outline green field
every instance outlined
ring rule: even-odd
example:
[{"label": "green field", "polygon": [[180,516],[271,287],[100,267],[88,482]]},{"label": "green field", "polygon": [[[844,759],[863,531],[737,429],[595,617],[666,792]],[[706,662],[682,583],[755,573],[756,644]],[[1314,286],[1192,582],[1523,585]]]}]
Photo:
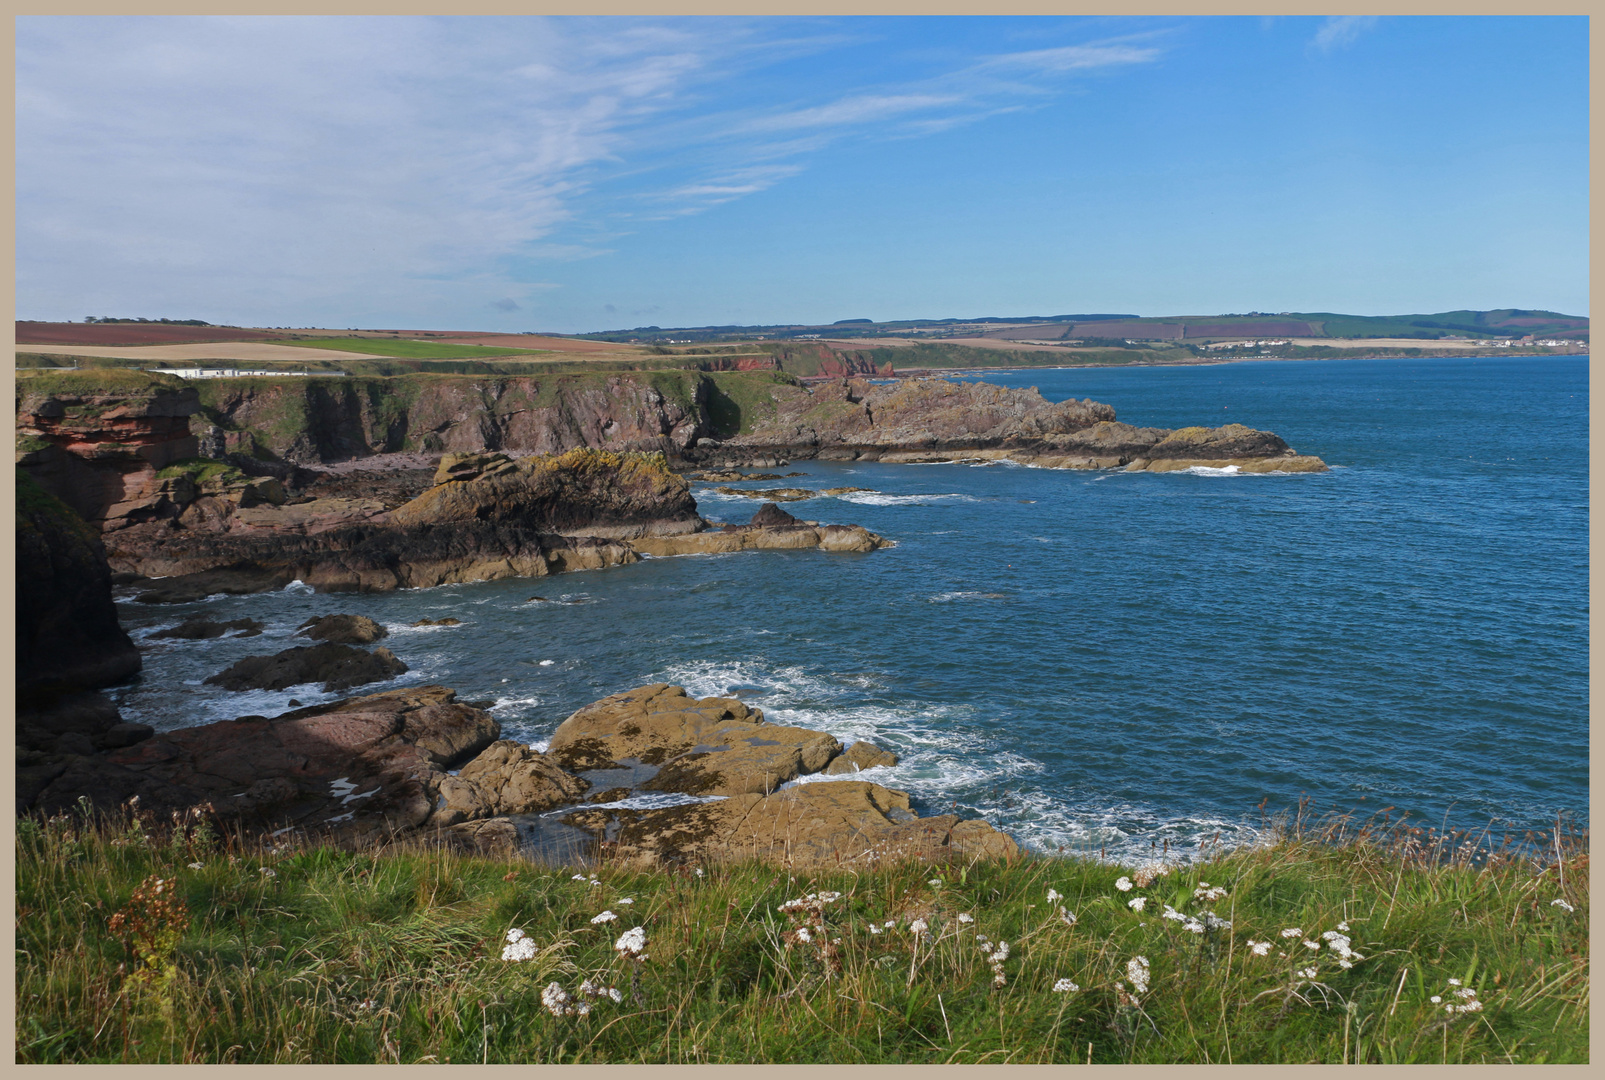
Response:
[{"label": "green field", "polygon": [[[1587,848],[1557,837],[1561,861],[1479,851],[1467,840],[1412,830],[1357,834],[1341,822],[1151,876],[1137,868],[1061,856],[794,872],[755,862],[646,871],[604,863],[592,871],[412,847],[354,853],[284,841],[269,849],[213,834],[205,825],[72,816],[18,821],[16,855],[16,1055],[18,1062],[845,1063],[1523,1063],[1589,1061]],[[638,926],[645,942],[638,962],[615,940]],[[527,942],[505,957],[514,930]]]}]

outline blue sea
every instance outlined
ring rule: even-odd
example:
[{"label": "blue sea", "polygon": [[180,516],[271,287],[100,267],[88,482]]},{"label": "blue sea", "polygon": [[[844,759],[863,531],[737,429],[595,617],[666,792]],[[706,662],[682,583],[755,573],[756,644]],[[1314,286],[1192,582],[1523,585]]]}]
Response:
[{"label": "blue sea", "polygon": [[[144,675],[118,695],[126,717],[170,728],[332,699],[311,685],[277,693],[227,693],[199,682],[242,656],[285,648],[303,619],[339,611],[366,614],[390,627],[387,644],[413,669],[396,683],[442,683],[492,707],[507,736],[540,745],[574,708],[648,681],[680,683],[697,695],[739,694],[773,720],[870,740],[901,755],[901,764],[865,776],[912,793],[917,810],[982,816],[1030,847],[1135,856],[1255,841],[1265,816],[1307,800],[1315,812],[1406,813],[1421,823],[1520,835],[1587,812],[1587,362],[1586,357],[1236,362],[1209,366],[985,373],[988,381],[1110,403],[1128,423],[1169,427],[1236,422],[1271,431],[1334,468],[1318,475],[1139,474],[1047,470],[1003,464],[922,466],[797,461],[774,486],[863,487],[873,491],[788,505],[801,518],[861,524],[899,543],[863,556],[801,551],[665,558],[598,572],[373,595],[313,595],[305,589],[171,606],[120,605],[125,624],[147,652]],[[148,633],[198,611],[267,621],[263,637],[205,642],[142,641]],[[742,522],[759,504],[695,487],[705,516]],[[462,627],[409,629],[411,621],[450,615]]]}]

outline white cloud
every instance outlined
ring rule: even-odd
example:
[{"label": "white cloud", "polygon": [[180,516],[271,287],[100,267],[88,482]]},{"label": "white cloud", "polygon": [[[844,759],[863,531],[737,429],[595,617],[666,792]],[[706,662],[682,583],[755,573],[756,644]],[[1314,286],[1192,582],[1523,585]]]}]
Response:
[{"label": "white cloud", "polygon": [[345,326],[368,317],[394,323],[398,312],[516,312],[535,289],[516,268],[534,261],[571,261],[604,255],[641,222],[693,214],[767,190],[806,169],[808,156],[844,136],[921,137],[1018,108],[1076,72],[1153,61],[1157,49],[1113,41],[965,59],[924,78],[857,87],[800,82],[788,101],[743,104],[741,81],[760,68],[841,46],[841,34],[806,23],[721,20],[345,18],[341,17],[107,18],[48,17],[17,20],[17,299],[26,317],[66,318],[96,311],[256,323],[290,310]]},{"label": "white cloud", "polygon": [[1318,50],[1329,51],[1350,45],[1362,35],[1372,29],[1378,21],[1378,16],[1343,16],[1341,17],[1328,17],[1316,34],[1312,43]]}]

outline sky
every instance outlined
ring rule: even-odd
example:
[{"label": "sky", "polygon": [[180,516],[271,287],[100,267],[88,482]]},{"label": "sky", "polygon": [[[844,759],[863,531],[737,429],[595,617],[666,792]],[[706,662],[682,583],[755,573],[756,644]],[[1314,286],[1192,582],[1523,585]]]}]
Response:
[{"label": "sky", "polygon": [[1390,314],[1515,307],[1588,314],[1588,22],[1582,17],[1025,18],[31,17],[17,19],[17,318],[58,320],[100,316],[194,319],[232,325],[590,332],[621,328],[1103,313],[1155,315],[1296,311]]}]

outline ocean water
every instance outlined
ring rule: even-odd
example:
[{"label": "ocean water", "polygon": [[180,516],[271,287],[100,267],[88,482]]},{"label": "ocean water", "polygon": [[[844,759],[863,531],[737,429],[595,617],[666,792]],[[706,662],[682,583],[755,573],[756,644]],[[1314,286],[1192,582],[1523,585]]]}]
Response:
[{"label": "ocean water", "polygon": [[[773,720],[871,740],[902,755],[902,763],[864,776],[911,792],[919,811],[982,815],[1029,847],[1145,856],[1155,844],[1185,853],[1207,842],[1252,843],[1264,815],[1308,800],[1315,811],[1406,812],[1423,823],[1515,833],[1552,826],[1557,812],[1587,816],[1587,358],[1253,362],[1178,368],[1040,370],[983,376],[1008,385],[1036,385],[1050,400],[1087,396],[1113,405],[1123,421],[1169,427],[1236,422],[1270,430],[1335,467],[1320,475],[1126,474],[993,466],[795,462],[802,476],[769,485],[874,489],[787,505],[801,518],[862,524],[899,544],[864,556],[782,551],[656,559],[608,571],[373,595],[313,595],[305,589],[171,606],[121,605],[135,640],[195,612],[265,620],[264,636],[203,642],[146,642],[146,671],[118,695],[126,717],[169,728],[331,699],[312,685],[275,693],[228,693],[200,682],[242,656],[285,648],[300,621],[333,611],[367,614],[391,628],[386,643],[413,669],[392,684],[438,682],[491,706],[508,736],[539,745],[573,709],[648,681],[678,682],[697,695],[738,694]],[[705,515],[744,521],[760,504],[696,487]],[[408,629],[408,622],[451,615],[461,627]]]}]

